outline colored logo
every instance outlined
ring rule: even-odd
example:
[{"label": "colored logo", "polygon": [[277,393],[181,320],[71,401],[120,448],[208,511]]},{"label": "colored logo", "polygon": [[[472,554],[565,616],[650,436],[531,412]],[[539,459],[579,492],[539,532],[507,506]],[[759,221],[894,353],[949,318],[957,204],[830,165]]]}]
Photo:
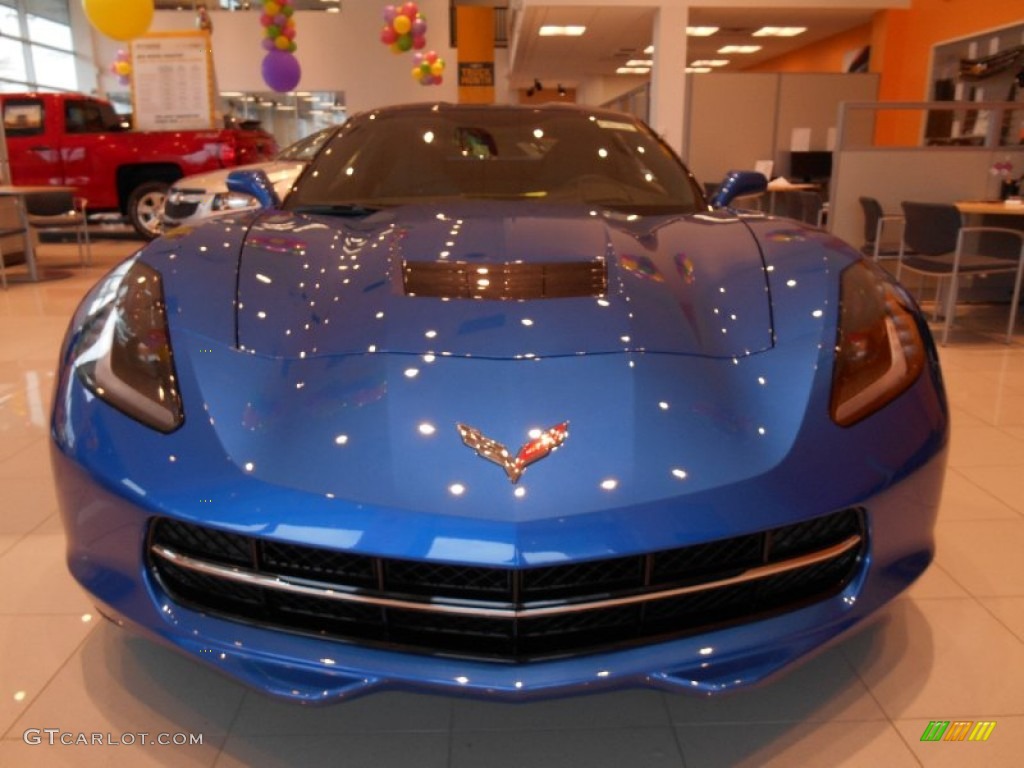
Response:
[{"label": "colored logo", "polygon": [[921,736],[920,741],[987,741],[996,725],[996,721],[930,721]]},{"label": "colored logo", "polygon": [[456,425],[464,444],[471,448],[480,456],[501,466],[513,484],[517,483],[527,466],[544,458],[563,444],[568,436],[568,422],[563,422],[534,436],[531,440],[523,445],[514,457],[504,445],[484,435],[478,430],[470,426],[460,423]]}]

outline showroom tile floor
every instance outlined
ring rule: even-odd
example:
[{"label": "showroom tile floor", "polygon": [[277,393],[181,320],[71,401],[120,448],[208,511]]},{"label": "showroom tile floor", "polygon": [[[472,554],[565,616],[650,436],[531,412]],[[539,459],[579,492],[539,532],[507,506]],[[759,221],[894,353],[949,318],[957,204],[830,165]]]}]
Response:
[{"label": "showroom tile floor", "polygon": [[[379,694],[330,708],[308,709],[269,700],[174,654],[102,622],[63,566],[63,541],[47,459],[47,418],[54,363],[65,324],[78,299],[106,268],[138,245],[129,241],[100,240],[94,244],[95,267],[39,284],[13,284],[0,298],[0,584],[0,765],[149,766],[267,766],[316,765],[427,768],[577,766],[600,768],[752,766],[1020,766],[1024,741],[1024,321],[1010,347],[999,339],[1006,309],[974,308],[942,356],[954,417],[950,467],[939,524],[937,561],[913,588],[884,611],[879,622],[839,643],[770,686],[708,701],[649,691],[632,691],[541,703],[510,705],[397,693]],[[985,742],[920,742],[929,720],[995,720],[993,735]],[[201,746],[144,746],[133,744],[61,745],[63,739],[139,740],[143,734],[201,735]],[[41,264],[53,267],[75,261],[71,246],[45,244],[41,250]]]}]

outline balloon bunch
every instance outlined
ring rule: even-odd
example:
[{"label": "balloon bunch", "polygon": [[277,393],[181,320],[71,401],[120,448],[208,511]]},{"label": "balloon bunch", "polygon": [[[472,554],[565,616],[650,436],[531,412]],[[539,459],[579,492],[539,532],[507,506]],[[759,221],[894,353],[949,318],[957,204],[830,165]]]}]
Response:
[{"label": "balloon bunch", "polygon": [[383,14],[385,23],[380,35],[381,42],[389,47],[396,54],[404,53],[412,49],[419,50],[425,47],[426,41],[427,22],[420,12],[415,2],[407,2],[400,6],[389,5],[385,7]]},{"label": "balloon bunch", "polygon": [[291,4],[292,0],[267,0],[263,6],[263,12],[260,19],[265,35],[262,43],[265,50],[270,51],[279,50],[294,53],[298,46],[294,43],[295,31],[294,8]]},{"label": "balloon bunch", "polygon": [[301,79],[301,66],[294,53],[298,49],[294,40],[296,32],[292,0],[267,0],[263,5],[263,11],[260,20],[264,30],[263,48],[267,51],[262,63],[262,75],[265,82],[273,91],[283,92],[294,90]]},{"label": "balloon bunch", "polygon": [[131,81],[132,66],[130,62],[130,54],[126,51],[122,49],[117,52],[116,60],[110,66],[110,72],[118,77],[118,82],[122,85],[129,85]]},{"label": "balloon bunch", "polygon": [[82,0],[83,9],[91,25],[106,36],[119,40],[130,40],[147,32],[152,22],[154,14],[154,0]]},{"label": "balloon bunch", "polygon": [[414,56],[415,65],[412,71],[413,78],[421,85],[438,85],[442,83],[445,62],[434,50],[425,54],[417,52]]}]

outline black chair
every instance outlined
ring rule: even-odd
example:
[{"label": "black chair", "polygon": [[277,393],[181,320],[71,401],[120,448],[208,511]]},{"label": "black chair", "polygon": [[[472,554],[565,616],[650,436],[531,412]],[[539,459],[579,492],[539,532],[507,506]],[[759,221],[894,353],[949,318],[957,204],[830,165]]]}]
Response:
[{"label": "black chair", "polygon": [[[998,273],[1016,273],[1007,331],[1007,344],[1011,341],[1019,302],[1024,265],[1024,231],[986,226],[964,226],[958,209],[953,204],[902,202],[905,222],[903,237],[896,274],[897,280],[905,270],[937,278],[935,310],[937,314],[943,280],[949,279],[949,286],[945,300],[944,321],[941,343],[946,343],[952,324],[960,275],[984,275]],[[906,247],[914,249],[913,255],[907,252]]]},{"label": "black chair", "polygon": [[25,195],[25,202],[29,225],[38,230],[57,231],[61,230],[72,231],[75,235],[79,253],[79,260],[81,265],[91,264],[91,248],[87,223],[87,201],[67,190],[56,190]]},{"label": "black chair", "polygon": [[[878,200],[872,197],[862,196],[859,200],[864,216],[864,243],[860,249],[863,254],[871,256],[876,262],[882,257],[895,257],[899,255],[902,238],[904,219],[902,215],[894,214],[886,214]],[[886,234],[892,230],[898,230],[897,236],[893,239],[885,239]]]},{"label": "black chair", "polygon": [[806,223],[819,228],[823,227],[828,208],[822,197],[821,193],[815,190],[799,190],[797,194],[800,204],[800,214],[799,218]]}]

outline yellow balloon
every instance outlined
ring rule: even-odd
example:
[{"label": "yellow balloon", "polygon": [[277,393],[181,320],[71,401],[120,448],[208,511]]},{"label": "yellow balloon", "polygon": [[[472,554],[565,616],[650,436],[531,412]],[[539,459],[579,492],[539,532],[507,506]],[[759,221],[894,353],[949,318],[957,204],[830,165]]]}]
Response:
[{"label": "yellow balloon", "polygon": [[275,46],[280,50],[287,50],[290,46],[291,41],[285,35],[279,35],[275,40]]},{"label": "yellow balloon", "polygon": [[439,76],[443,74],[445,67],[443,60],[439,59],[430,66],[431,73],[435,76]]},{"label": "yellow balloon", "polygon": [[407,33],[410,31],[412,24],[408,16],[404,15],[399,15],[394,18],[392,24],[394,29],[397,34],[402,35]]},{"label": "yellow balloon", "polygon": [[153,20],[154,10],[153,0],[82,0],[83,9],[90,23],[103,34],[117,40],[128,40],[141,36],[147,32]]},{"label": "yellow balloon", "polygon": [[414,79],[418,81],[423,80],[424,74],[421,68],[417,66],[413,68],[411,72]]},{"label": "yellow balloon", "polygon": [[130,62],[120,61],[115,63],[115,69],[116,73],[120,76],[126,76],[130,75],[132,68]]},{"label": "yellow balloon", "polygon": [[270,16],[276,16],[280,12],[281,6],[277,2],[273,2],[273,0],[271,0],[265,3],[264,2],[263,11],[264,13]]}]

